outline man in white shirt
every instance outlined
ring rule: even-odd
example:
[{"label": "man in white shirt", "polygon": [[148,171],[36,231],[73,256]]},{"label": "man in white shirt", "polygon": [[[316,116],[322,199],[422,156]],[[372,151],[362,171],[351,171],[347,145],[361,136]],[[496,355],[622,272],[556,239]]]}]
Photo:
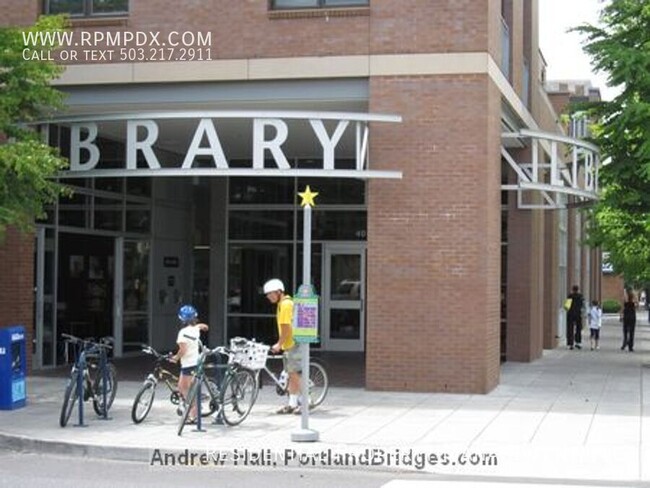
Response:
[{"label": "man in white shirt", "polygon": [[[182,326],[177,337],[178,351],[172,358],[173,361],[180,361],[181,366],[178,384],[179,391],[184,398],[186,398],[193,379],[193,375],[199,359],[200,333],[209,329],[207,324],[198,322],[198,314],[195,308],[191,305],[184,305],[179,309],[178,316]],[[192,423],[196,421],[197,409],[197,405],[193,403],[188,422]]]}]

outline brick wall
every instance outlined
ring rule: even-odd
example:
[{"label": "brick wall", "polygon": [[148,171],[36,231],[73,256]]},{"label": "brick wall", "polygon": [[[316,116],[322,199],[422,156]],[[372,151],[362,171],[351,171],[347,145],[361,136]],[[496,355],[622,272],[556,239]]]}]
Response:
[{"label": "brick wall", "polygon": [[26,350],[28,371],[31,371],[33,325],[33,307],[34,267],[33,263],[34,249],[34,237],[30,235],[23,235],[13,229],[9,229],[0,245],[0,328],[15,325],[23,325],[26,330]]},{"label": "brick wall", "polygon": [[601,285],[602,289],[601,291],[602,295],[601,296],[603,301],[610,299],[619,301],[621,304],[624,300],[624,283],[623,279],[620,275],[604,274],[602,277]]},{"label": "brick wall", "polygon": [[412,77],[377,77],[370,80],[370,111],[403,113],[404,123],[388,128],[380,125],[374,126],[369,155],[373,169],[402,169],[405,178],[400,181],[370,181],[369,186],[368,235],[367,334],[366,355],[367,387],[373,389],[473,392],[487,392],[497,384],[499,371],[500,193],[500,159],[499,155],[500,95],[487,76],[466,76]]}]

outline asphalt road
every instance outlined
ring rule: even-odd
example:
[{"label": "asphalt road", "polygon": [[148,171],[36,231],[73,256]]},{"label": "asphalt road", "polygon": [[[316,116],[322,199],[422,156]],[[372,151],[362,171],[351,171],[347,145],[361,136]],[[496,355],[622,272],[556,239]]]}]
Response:
[{"label": "asphalt road", "polygon": [[627,482],[585,481],[580,482],[555,479],[538,480],[454,477],[417,473],[402,473],[375,471],[320,469],[276,468],[259,468],[223,466],[206,468],[194,467],[151,467],[148,463],[82,458],[44,454],[15,452],[0,448],[0,488],[56,488],[79,487],[105,488],[150,487],[160,488],[197,487],[242,488],[250,487],[269,488],[275,487],[290,488],[302,487],[317,488],[472,488],[583,488],[638,487],[639,485]]}]

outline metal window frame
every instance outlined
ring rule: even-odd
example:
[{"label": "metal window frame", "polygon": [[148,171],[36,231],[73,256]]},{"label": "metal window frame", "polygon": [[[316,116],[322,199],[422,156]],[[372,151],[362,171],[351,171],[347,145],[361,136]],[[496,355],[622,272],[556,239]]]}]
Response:
[{"label": "metal window frame", "polygon": [[[110,12],[106,12],[94,13],[94,0],[81,0],[83,7],[83,13],[67,13],[72,18],[83,18],[96,17],[119,16],[129,15],[130,10],[130,0],[126,0],[126,10],[118,10]],[[46,15],[51,15],[50,6],[51,0],[43,0],[43,13]]]},{"label": "metal window frame", "polygon": [[370,0],[365,0],[365,4],[355,3],[351,0],[349,4],[345,4],[329,5],[327,3],[328,0],[313,0],[315,4],[314,6],[278,6],[277,3],[278,0],[269,0],[269,10],[277,11],[288,10],[302,10],[317,9],[340,8],[350,8],[359,7],[361,8],[370,6]]}]

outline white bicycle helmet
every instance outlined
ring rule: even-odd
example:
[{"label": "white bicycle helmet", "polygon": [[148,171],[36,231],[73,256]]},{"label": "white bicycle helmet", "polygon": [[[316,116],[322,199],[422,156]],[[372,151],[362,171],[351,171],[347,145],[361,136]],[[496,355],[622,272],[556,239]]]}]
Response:
[{"label": "white bicycle helmet", "polygon": [[263,289],[263,294],[267,294],[271,292],[278,291],[284,292],[285,290],[284,285],[282,281],[278,279],[271,279],[264,284]]}]

